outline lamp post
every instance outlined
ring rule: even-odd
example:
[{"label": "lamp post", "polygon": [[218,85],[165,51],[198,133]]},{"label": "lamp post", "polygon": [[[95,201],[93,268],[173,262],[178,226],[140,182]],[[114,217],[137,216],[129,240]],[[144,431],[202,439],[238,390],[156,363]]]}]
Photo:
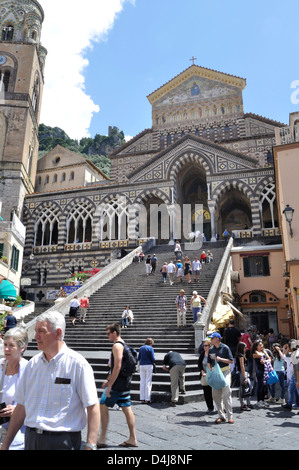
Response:
[{"label": "lamp post", "polygon": [[287,204],[283,212],[283,213],[285,216],[287,223],[288,221],[290,233],[291,239],[293,236],[293,232],[291,224],[293,219],[294,209]]}]

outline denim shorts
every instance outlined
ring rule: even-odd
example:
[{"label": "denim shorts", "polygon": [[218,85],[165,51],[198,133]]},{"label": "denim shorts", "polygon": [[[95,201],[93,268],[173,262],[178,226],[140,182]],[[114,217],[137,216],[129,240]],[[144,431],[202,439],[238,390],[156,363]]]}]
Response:
[{"label": "denim shorts", "polygon": [[100,402],[101,405],[105,404],[108,408],[109,407],[113,408],[116,403],[119,407],[127,407],[131,406],[131,399],[130,392],[128,391],[123,392],[111,390],[110,393],[111,397],[107,397],[106,392],[107,388],[104,389]]}]

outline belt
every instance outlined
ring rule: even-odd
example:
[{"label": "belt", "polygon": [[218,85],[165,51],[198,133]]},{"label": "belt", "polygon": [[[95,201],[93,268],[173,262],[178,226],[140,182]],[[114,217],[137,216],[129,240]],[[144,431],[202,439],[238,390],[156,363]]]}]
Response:
[{"label": "belt", "polygon": [[76,432],[64,431],[50,431],[37,428],[35,428],[27,427],[27,428],[30,432],[34,432],[37,434],[41,434],[51,436],[56,436],[66,434],[75,434],[80,433],[80,431]]}]

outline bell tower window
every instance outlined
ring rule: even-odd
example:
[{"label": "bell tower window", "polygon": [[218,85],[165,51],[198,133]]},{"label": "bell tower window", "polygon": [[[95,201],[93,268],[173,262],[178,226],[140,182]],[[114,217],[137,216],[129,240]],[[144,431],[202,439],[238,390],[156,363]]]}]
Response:
[{"label": "bell tower window", "polygon": [[10,77],[10,71],[2,71],[0,68],[0,92],[4,92],[3,91],[7,92],[9,87]]}]

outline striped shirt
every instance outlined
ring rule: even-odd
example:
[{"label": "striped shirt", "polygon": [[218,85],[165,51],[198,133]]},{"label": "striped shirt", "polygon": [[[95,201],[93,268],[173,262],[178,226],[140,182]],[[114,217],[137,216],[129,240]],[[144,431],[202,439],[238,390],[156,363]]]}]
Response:
[{"label": "striped shirt", "polygon": [[26,417],[24,422],[25,426],[51,431],[62,432],[60,431],[75,432],[81,431],[87,425],[87,415],[86,408],[98,403],[98,399],[93,370],[83,356],[67,347],[64,343],[59,353],[48,362],[42,352],[33,357],[28,363],[17,389],[15,399],[19,404],[25,407]]}]

